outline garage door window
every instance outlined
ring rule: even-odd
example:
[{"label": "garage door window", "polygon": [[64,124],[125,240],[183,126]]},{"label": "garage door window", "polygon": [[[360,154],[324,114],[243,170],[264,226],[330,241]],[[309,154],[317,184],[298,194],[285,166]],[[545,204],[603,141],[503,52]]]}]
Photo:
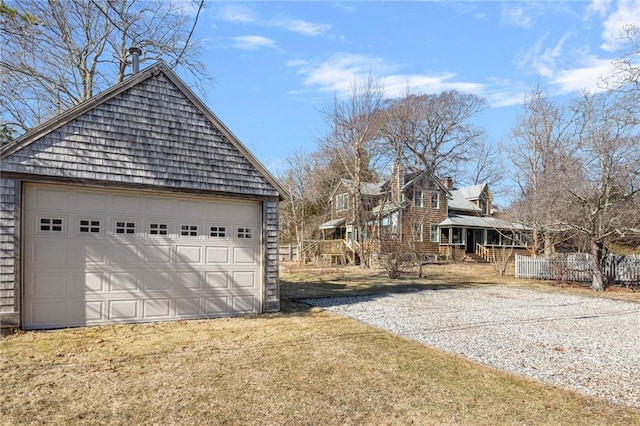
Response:
[{"label": "garage door window", "polygon": [[211,226],[210,229],[210,237],[217,238],[226,238],[226,227],[222,226]]},{"label": "garage door window", "polygon": [[152,235],[164,235],[162,236],[168,235],[168,224],[166,223],[150,223],[149,226],[149,234]]},{"label": "garage door window", "polygon": [[136,233],[136,224],[135,222],[123,221],[116,221],[115,224],[115,234],[120,235],[135,235]]},{"label": "garage door window", "polygon": [[79,232],[82,234],[97,234],[101,232],[101,221],[96,219],[79,219]]},{"label": "garage door window", "polygon": [[188,224],[184,224],[180,225],[180,235],[183,236],[192,237],[196,237],[199,235],[198,230],[198,225]]},{"label": "garage door window", "polygon": [[237,238],[240,239],[252,239],[252,228],[244,227],[240,227],[238,228],[237,229]]},{"label": "garage door window", "polygon": [[64,232],[64,218],[44,217],[40,217],[39,220],[39,231],[47,233],[50,232]]}]

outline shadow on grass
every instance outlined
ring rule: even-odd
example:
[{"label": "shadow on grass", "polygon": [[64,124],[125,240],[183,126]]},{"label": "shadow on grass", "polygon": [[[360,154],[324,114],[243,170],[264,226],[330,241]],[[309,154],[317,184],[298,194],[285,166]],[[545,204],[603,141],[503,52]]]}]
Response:
[{"label": "shadow on grass", "polygon": [[406,277],[395,279],[389,279],[383,272],[375,271],[370,271],[363,273],[350,273],[346,271],[330,273],[307,273],[293,274],[282,278],[280,282],[281,300],[281,314],[302,314],[309,313],[314,309],[312,305],[305,303],[305,299],[320,299],[339,298],[335,304],[345,304],[358,302],[357,297],[382,298],[392,294],[453,289],[471,288],[488,283],[484,280],[478,280],[465,274],[453,274],[444,269],[432,268],[424,278]]}]

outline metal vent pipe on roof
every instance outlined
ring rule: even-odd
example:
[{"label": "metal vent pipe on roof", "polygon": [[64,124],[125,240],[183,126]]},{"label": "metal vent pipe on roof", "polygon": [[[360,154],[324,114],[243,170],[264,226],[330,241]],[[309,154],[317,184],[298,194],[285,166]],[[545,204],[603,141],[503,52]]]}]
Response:
[{"label": "metal vent pipe on roof", "polygon": [[139,57],[142,52],[140,48],[136,47],[130,47],[129,49],[129,53],[130,53],[132,57],[132,61],[133,73],[135,74],[139,72]]}]

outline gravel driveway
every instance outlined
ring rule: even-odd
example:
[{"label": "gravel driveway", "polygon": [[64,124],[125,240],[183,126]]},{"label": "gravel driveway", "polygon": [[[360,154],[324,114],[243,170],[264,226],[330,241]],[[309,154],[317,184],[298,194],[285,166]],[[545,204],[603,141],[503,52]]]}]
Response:
[{"label": "gravel driveway", "polygon": [[430,290],[408,293],[353,297],[305,299],[304,302],[449,352],[454,353],[493,367],[541,380],[548,383],[632,407],[640,408],[640,304],[617,301],[594,297],[586,297],[494,286],[481,288]]}]

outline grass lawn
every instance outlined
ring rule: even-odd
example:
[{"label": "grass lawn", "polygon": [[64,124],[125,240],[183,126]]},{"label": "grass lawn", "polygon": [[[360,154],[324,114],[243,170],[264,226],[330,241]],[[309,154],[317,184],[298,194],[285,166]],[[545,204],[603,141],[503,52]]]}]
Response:
[{"label": "grass lawn", "polygon": [[[295,298],[342,294],[361,294],[443,286],[465,287],[496,283],[589,294],[589,290],[491,276],[487,266],[469,265],[425,267],[426,278],[389,280],[379,271],[352,269],[299,270],[284,266],[282,275],[282,313],[243,318],[81,328],[44,332],[25,332],[0,341],[0,379],[2,386],[0,417],[1,424],[260,424],[264,425],[321,424],[419,424],[423,425],[464,424],[582,424],[587,425],[640,424],[640,412],[508,374],[376,329],[299,303]],[[640,301],[640,292],[610,291],[596,296]]]}]

